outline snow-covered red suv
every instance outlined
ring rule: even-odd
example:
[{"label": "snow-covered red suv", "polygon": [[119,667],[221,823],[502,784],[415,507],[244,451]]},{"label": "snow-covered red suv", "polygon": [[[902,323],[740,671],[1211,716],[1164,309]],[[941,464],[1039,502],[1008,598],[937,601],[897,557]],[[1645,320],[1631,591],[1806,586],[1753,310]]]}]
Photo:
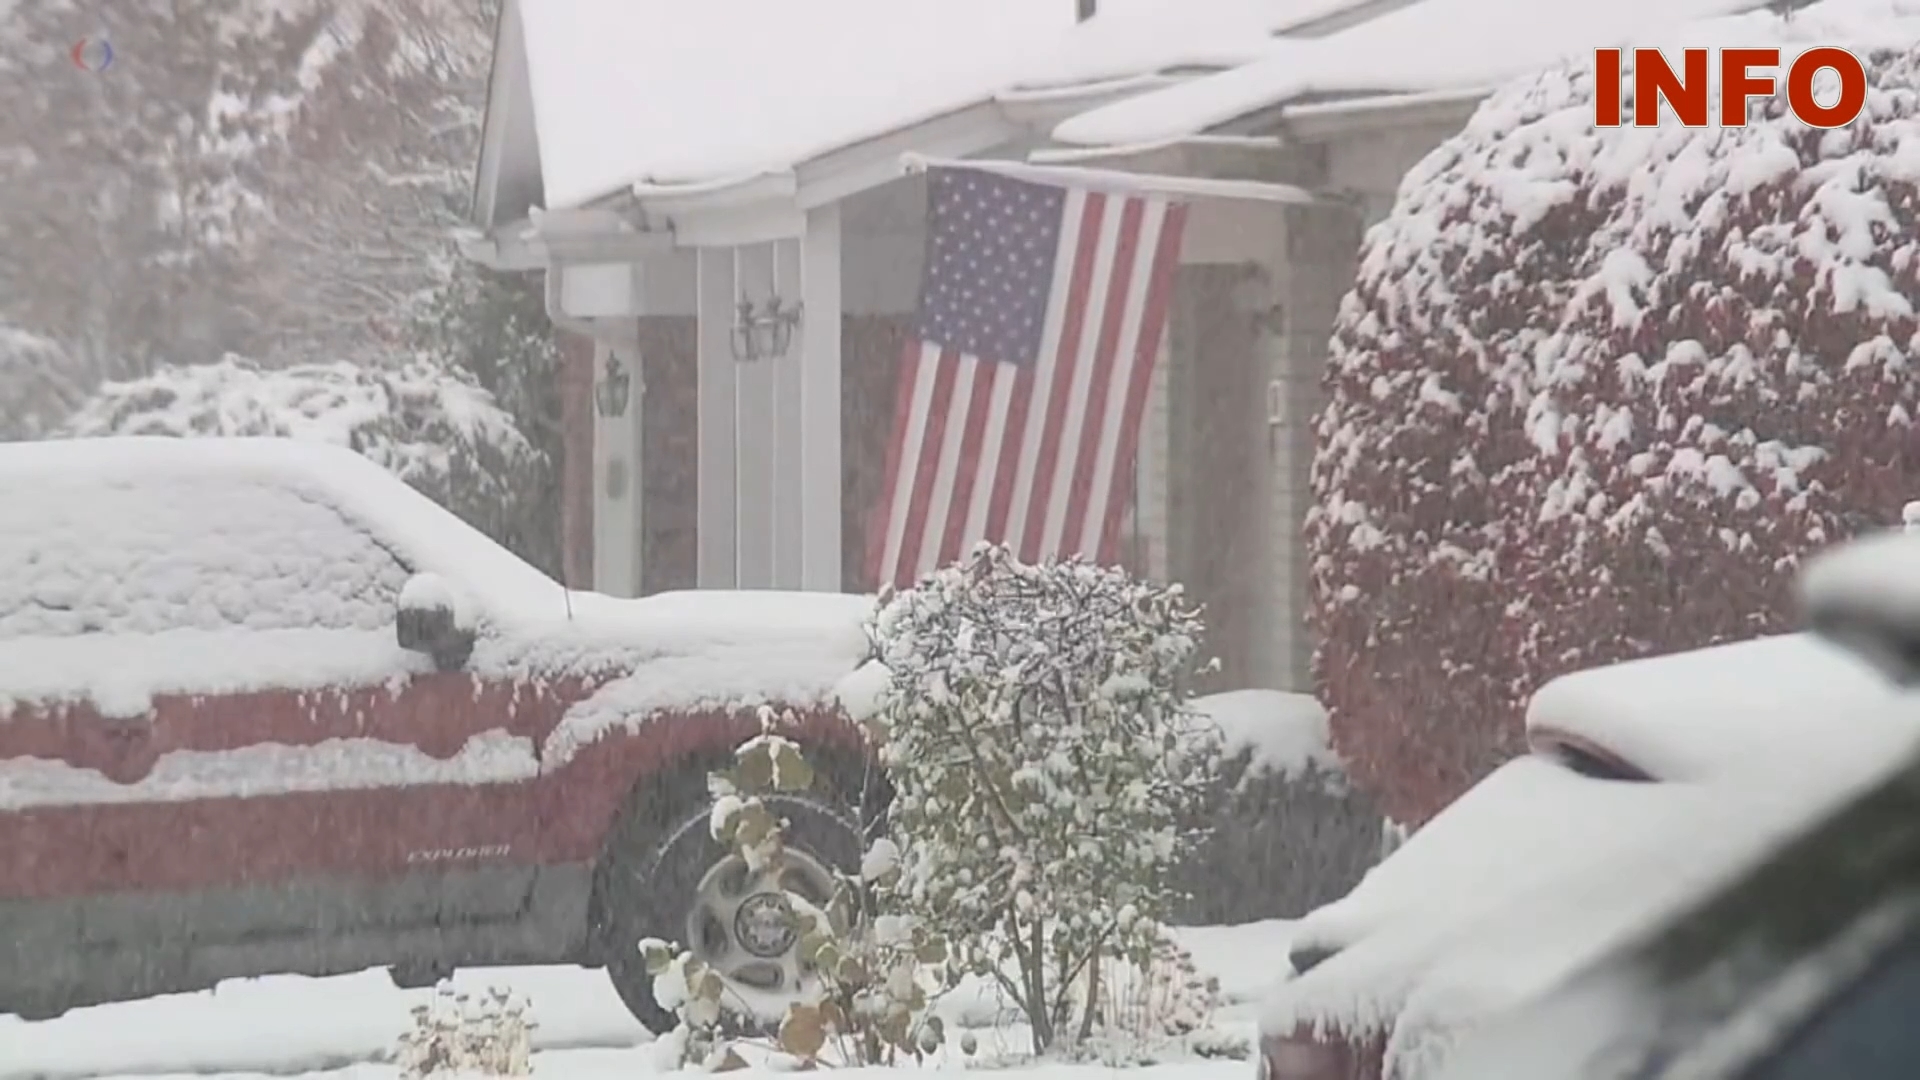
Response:
[{"label": "snow-covered red suv", "polygon": [[326,974],[386,965],[403,984],[426,983],[459,966],[537,963],[606,964],[629,1007],[651,1027],[664,1023],[634,946],[645,935],[684,939],[745,986],[776,993],[795,977],[791,946],[733,918],[756,885],[714,846],[706,828],[705,775],[752,729],[763,702],[790,709],[823,768],[819,792],[781,807],[809,852],[788,887],[826,888],[827,867],[856,861],[861,813],[870,812],[867,758],[833,699],[833,686],[862,660],[867,597],[705,591],[626,600],[566,590],[368,460],[345,449],[280,440],[126,438],[0,445],[0,1011],[38,1018],[92,1003],[207,987],[222,979],[280,972]]}]

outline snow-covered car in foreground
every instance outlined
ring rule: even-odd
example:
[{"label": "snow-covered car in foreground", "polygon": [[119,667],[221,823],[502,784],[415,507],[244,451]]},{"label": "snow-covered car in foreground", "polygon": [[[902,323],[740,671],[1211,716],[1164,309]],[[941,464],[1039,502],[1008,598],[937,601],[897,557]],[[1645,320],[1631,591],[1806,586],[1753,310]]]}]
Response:
[{"label": "snow-covered car in foreground", "polygon": [[[1537,1080],[1907,1080],[1920,1070],[1920,851],[1920,748],[1909,738],[1903,752],[1873,768],[1846,796],[1764,857],[1740,864],[1717,889],[1647,922],[1643,931],[1550,992],[1486,1025],[1455,1054],[1445,1075],[1451,1080],[1522,1076]],[[1920,538],[1892,536],[1856,543],[1817,560],[1805,578],[1809,614],[1815,629],[1865,658],[1902,688],[1920,687]],[[1909,691],[1874,708],[1895,728],[1911,723],[1920,703]],[[1828,724],[1854,721],[1857,709],[1828,711]]]},{"label": "snow-covered car in foreground", "polygon": [[1530,754],[1501,767],[1417,832],[1345,897],[1303,918],[1291,944],[1292,975],[1276,988],[1262,1012],[1263,1074],[1271,1080],[1423,1080],[1444,1065],[1461,1037],[1617,945],[1660,913],[1710,889],[1734,868],[1775,846],[1920,734],[1920,717],[1887,707],[1900,691],[1856,655],[1809,635],[1789,635],[1631,662],[1569,675],[1542,688],[1528,710]]},{"label": "snow-covered car in foreground", "polygon": [[[567,591],[366,459],[344,449],[279,440],[127,439],[0,444],[0,960],[0,1011],[42,1017],[85,1004],[209,986],[225,978],[280,972],[323,974],[388,965],[404,983],[428,982],[454,967],[530,963],[606,964],[625,1001],[649,1026],[665,1023],[634,945],[646,935],[685,940],[747,986],[777,992],[794,943],[730,915],[753,904],[716,890],[732,880],[706,828],[706,772],[754,729],[760,702],[790,708],[823,767],[822,791],[781,808],[818,864],[854,865],[868,774],[857,737],[833,702],[833,685],[863,659],[866,597],[706,591],[630,600]],[[791,888],[825,888],[825,869],[802,866]]]}]

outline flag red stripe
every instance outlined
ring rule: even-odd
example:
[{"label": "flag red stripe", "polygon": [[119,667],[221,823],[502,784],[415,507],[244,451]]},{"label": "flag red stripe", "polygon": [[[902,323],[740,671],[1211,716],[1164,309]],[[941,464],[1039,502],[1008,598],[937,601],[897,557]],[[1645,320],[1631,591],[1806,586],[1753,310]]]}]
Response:
[{"label": "flag red stripe", "polygon": [[1107,400],[1113,383],[1119,378],[1120,338],[1128,309],[1127,305],[1141,239],[1145,203],[1136,198],[1124,200],[1114,260],[1106,288],[1107,301],[1101,322],[1088,390],[1081,418],[1080,453],[1076,456],[1060,543],[1059,555],[1092,554],[1085,546],[1098,546],[1100,535],[1089,536],[1088,505],[1093,490],[1102,434],[1105,426]]},{"label": "flag red stripe", "polygon": [[1018,370],[1010,398],[1004,430],[1003,442],[990,502],[985,538],[996,543],[1004,542],[1024,444],[1028,417],[1037,384],[1033,369],[1023,367]]},{"label": "flag red stripe", "polygon": [[[1176,203],[1167,208],[1154,254],[1137,346],[1137,356],[1129,385],[1118,445],[1126,459],[1116,455],[1116,468],[1120,471],[1107,507],[1099,558],[1105,564],[1119,562],[1119,532],[1126,508],[1134,501],[1140,433],[1157,357],[1164,336],[1176,280],[1187,207]],[[1124,477],[1125,488],[1118,482]]]},{"label": "flag red stripe", "polygon": [[934,385],[919,451],[919,463],[915,475],[898,562],[893,572],[895,580],[904,586],[917,580],[921,570],[919,557],[928,528],[928,515],[935,488],[939,462],[953,406],[954,388],[959,366],[959,354],[952,350],[943,350],[935,361]]},{"label": "flag red stripe", "polygon": [[960,557],[980,461],[980,452],[989,415],[995,378],[1002,364],[980,358],[975,364],[971,388],[962,392],[970,395],[959,452],[951,503],[937,565],[947,565]]},{"label": "flag red stripe", "polygon": [[1037,561],[1044,537],[1046,513],[1051,501],[1065,419],[1093,283],[1094,264],[1107,198],[1099,193],[1087,194],[1074,260],[1048,410],[1043,422],[1031,494],[1026,511],[1024,534],[1016,552],[1023,561]]},{"label": "flag red stripe", "polygon": [[907,451],[906,442],[910,424],[915,383],[921,374],[921,342],[910,337],[904,344],[898,377],[893,431],[888,447],[884,485],[869,518],[866,560],[870,586],[877,589],[894,582],[894,567],[885,565],[887,538],[893,512],[900,502],[901,494],[898,489],[902,464]]}]

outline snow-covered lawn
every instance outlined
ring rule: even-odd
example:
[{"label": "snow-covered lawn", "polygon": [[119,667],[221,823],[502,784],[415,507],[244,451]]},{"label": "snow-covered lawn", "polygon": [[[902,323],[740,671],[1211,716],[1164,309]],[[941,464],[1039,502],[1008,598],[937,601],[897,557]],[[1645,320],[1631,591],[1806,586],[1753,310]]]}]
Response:
[{"label": "snow-covered lawn", "polygon": [[[410,1025],[410,1009],[429,1000],[432,991],[396,989],[383,971],[320,979],[288,976],[228,982],[211,991],[78,1010],[55,1020],[33,1023],[0,1016],[0,1080],[75,1080],[100,1077],[216,1076],[226,1080],[255,1076],[390,1080],[397,1071],[382,1061]],[[649,1035],[629,1016],[600,971],[555,967],[462,971],[454,981],[465,990],[508,987],[529,998],[536,1023],[535,1073],[574,1080],[625,1077],[658,1070]],[[1252,1003],[1283,968],[1290,923],[1273,921],[1234,927],[1202,927],[1179,932],[1201,970],[1219,978],[1227,1003],[1216,1023],[1224,1032],[1252,1037]],[[1254,1068],[1248,1061],[1208,1060],[1127,1071],[1138,1080],[1246,1080]],[[963,989],[949,1001],[950,1021],[971,1028],[993,1028],[997,1018],[989,998]],[[1023,1080],[1066,1080],[1073,1074],[1111,1076],[1109,1067],[1021,1069]],[[1021,1045],[1010,1030],[1003,1046],[990,1031],[982,1031],[981,1056],[1019,1052]]]}]

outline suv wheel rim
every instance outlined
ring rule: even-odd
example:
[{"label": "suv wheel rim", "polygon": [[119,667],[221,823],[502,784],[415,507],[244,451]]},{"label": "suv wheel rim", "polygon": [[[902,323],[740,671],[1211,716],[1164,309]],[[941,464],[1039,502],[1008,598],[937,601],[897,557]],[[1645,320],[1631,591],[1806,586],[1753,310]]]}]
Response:
[{"label": "suv wheel rim", "polygon": [[703,964],[726,980],[732,1001],[762,1018],[778,1017],[789,1003],[799,998],[813,974],[799,957],[800,936],[793,897],[824,911],[834,892],[834,877],[819,861],[804,852],[789,847],[774,864],[755,870],[736,854],[715,862],[698,883],[686,920],[688,948]]}]

